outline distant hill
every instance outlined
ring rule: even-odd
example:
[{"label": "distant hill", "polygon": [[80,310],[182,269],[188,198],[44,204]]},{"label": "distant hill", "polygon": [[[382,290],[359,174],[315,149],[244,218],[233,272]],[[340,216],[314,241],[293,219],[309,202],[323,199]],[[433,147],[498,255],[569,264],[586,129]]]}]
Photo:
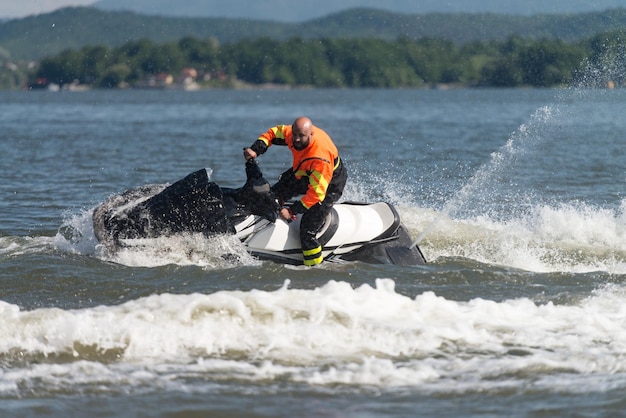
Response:
[{"label": "distant hill", "polygon": [[626,6],[625,0],[577,0],[557,1],[535,0],[457,0],[453,1],[431,0],[301,0],[295,2],[291,0],[176,0],[99,0],[92,6],[109,11],[120,11],[124,10],[144,14],[185,17],[219,17],[267,20],[285,22],[301,22],[356,8],[366,8],[383,9],[394,13],[411,14],[442,13],[489,13],[511,15],[563,14],[575,14],[612,9]]},{"label": "distant hill", "polygon": [[54,55],[67,48],[78,49],[87,45],[119,46],[129,41],[145,38],[158,42],[174,41],[186,36],[191,36],[200,39],[215,38],[222,43],[228,43],[247,38],[267,37],[282,40],[297,36],[305,38],[345,38],[374,37],[384,39],[394,39],[400,36],[416,39],[424,37],[432,37],[450,40],[460,44],[476,40],[492,40],[501,41],[512,35],[533,38],[561,39],[567,41],[586,39],[596,34],[626,27],[626,9],[571,15],[550,15],[520,16],[485,14],[435,14],[409,15],[370,9],[352,9],[302,23],[284,23],[238,19],[166,17],[125,12],[114,12],[84,7],[60,9],[54,12],[0,23],[0,51],[7,51],[13,59],[36,60],[49,55]]}]

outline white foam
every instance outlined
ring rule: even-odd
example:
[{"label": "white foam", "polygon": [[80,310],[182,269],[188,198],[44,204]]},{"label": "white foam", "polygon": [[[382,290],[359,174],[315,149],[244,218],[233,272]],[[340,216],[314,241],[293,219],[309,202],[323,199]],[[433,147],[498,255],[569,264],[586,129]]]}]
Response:
[{"label": "white foam", "polygon": [[92,215],[93,209],[73,214],[68,214],[54,240],[55,247],[66,252],[93,256],[99,259],[133,267],[156,267],[170,264],[183,265],[195,265],[212,268],[236,265],[253,265],[258,264],[258,260],[249,255],[240,241],[233,236],[222,235],[207,237],[200,233],[186,233],[173,236],[150,239],[127,240],[128,246],[120,248],[118,251],[112,252],[98,242],[93,229]]},{"label": "white foam", "polygon": [[71,253],[89,255],[94,255],[98,244],[93,228],[93,224],[92,219],[93,209],[81,211],[77,213],[65,213],[65,218],[54,239],[54,246],[60,250]]},{"label": "white foam", "polygon": [[[526,379],[543,380],[549,390],[549,382],[560,381],[565,373],[573,379],[593,380],[593,376],[626,374],[623,354],[626,350],[626,334],[623,323],[626,313],[626,288],[615,285],[600,289],[587,299],[573,305],[537,304],[525,298],[497,302],[478,298],[467,302],[448,300],[429,291],[412,298],[396,293],[392,280],[380,279],[373,288],[366,284],[355,288],[344,282],[330,282],[313,290],[282,288],[276,291],[222,291],[211,294],[171,295],[154,295],[115,306],[104,306],[80,310],[42,309],[24,312],[14,305],[0,302],[0,356],[16,365],[0,375],[0,389],[4,393],[17,390],[15,381],[35,380],[45,372],[54,385],[97,382],[139,381],[150,387],[152,375],[156,376],[154,385],[162,384],[170,376],[181,378],[198,373],[252,381],[277,378],[314,385],[370,385],[382,387],[427,387],[431,390],[476,390],[496,384],[524,385]],[[24,363],[21,359],[42,356],[75,359],[48,366]],[[624,385],[624,377],[614,384]]]},{"label": "white foam", "polygon": [[[580,203],[551,205],[542,204],[531,207],[516,218],[495,220],[486,215],[478,215],[472,218],[452,218],[444,212],[407,204],[397,206],[403,224],[408,227],[412,239],[424,234],[420,247],[429,261],[451,257],[463,257],[484,263],[511,267],[536,272],[571,272],[578,273],[602,271],[614,274],[626,274],[626,198],[618,209],[613,210]],[[54,239],[54,246],[63,251],[87,255],[129,266],[154,267],[168,264],[204,266],[209,268],[259,264],[233,236],[205,237],[201,234],[183,234],[178,236],[136,241],[134,245],[112,254],[99,245],[94,234],[90,210],[69,216]],[[19,251],[13,242],[0,251]]]},{"label": "white foam", "polygon": [[37,237],[22,236],[24,237],[8,236],[0,237],[0,256],[7,256],[14,257],[28,254],[39,253],[50,250],[52,248],[53,240],[49,237],[45,237],[41,236]]},{"label": "white foam", "polygon": [[259,264],[258,260],[249,255],[243,245],[235,236],[219,235],[208,237],[201,233],[188,233],[172,236],[128,241],[132,245],[120,249],[113,254],[100,247],[96,254],[103,259],[128,266],[141,267],[156,267],[170,264],[183,265],[194,265],[211,268],[226,267],[236,265],[252,265]]},{"label": "white foam", "polygon": [[521,217],[507,220],[494,220],[485,215],[467,219],[454,219],[445,217],[430,210],[411,207],[400,207],[401,217],[414,237],[436,222],[435,226],[424,238],[420,245],[428,260],[434,260],[440,257],[463,257],[489,264],[502,265],[537,272],[581,272],[603,271],[613,274],[626,274],[626,217],[623,203],[618,211],[581,204],[564,204],[556,206],[540,205],[534,207]]}]

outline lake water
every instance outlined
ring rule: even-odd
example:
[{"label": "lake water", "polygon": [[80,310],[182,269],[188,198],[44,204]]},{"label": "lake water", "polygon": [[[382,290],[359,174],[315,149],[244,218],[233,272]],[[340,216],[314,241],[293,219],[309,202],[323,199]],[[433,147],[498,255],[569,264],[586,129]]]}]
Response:
[{"label": "lake water", "polygon": [[[322,417],[503,416],[617,416],[626,410],[626,90],[458,90],[328,90],[0,92],[0,412],[3,416]],[[252,259],[232,238],[187,236],[158,240],[151,246],[110,255],[101,252],[90,225],[90,210],[111,195],[143,184],[173,182],[204,166],[212,170],[212,179],[223,186],[239,187],[245,180],[241,150],[272,125],[292,122],[298,115],[307,115],[334,138],[351,175],[343,199],[392,202],[429,262],[423,268],[359,264],[325,264],[318,268],[291,267]],[[290,163],[288,150],[274,147],[258,160],[268,180],[275,179]],[[241,255],[239,261],[219,257],[226,251]]]}]

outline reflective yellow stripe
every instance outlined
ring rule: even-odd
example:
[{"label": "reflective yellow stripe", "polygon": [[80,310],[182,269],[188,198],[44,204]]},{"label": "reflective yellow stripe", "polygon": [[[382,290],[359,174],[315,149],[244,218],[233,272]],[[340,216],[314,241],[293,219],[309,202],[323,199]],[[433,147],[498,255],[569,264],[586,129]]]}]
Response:
[{"label": "reflective yellow stripe", "polygon": [[[309,183],[313,189],[319,201],[323,201],[324,200],[329,183],[325,177],[318,171],[314,171],[308,175],[306,171],[301,170],[295,173],[296,177],[308,176],[309,180]],[[308,208],[306,204],[304,206]]]},{"label": "reflective yellow stripe", "polygon": [[323,257],[319,256],[321,257],[315,259],[309,260],[304,260],[304,265],[307,266],[313,266],[319,264],[321,264],[323,261]]},{"label": "reflective yellow stripe", "polygon": [[323,201],[325,197],[328,186],[328,181],[324,178],[320,172],[314,171],[309,177],[309,182],[313,188],[316,194],[319,201]]},{"label": "reflective yellow stripe", "polygon": [[317,248],[307,250],[303,250],[303,255],[306,257],[314,255],[317,255],[317,253],[321,253],[322,249],[322,247],[321,246],[315,247]]},{"label": "reflective yellow stripe", "polygon": [[285,132],[284,134],[285,125],[280,125],[272,128],[271,129],[274,134],[276,138],[283,139],[285,139]]},{"label": "reflective yellow stripe", "polygon": [[323,261],[322,247],[318,245],[318,247],[313,249],[307,250],[303,250],[303,260],[305,266],[311,266],[322,263]]},{"label": "reflective yellow stripe", "polygon": [[[287,125],[280,125],[270,128],[270,130],[276,139],[285,139],[285,134],[284,130],[286,126]],[[268,147],[270,141],[264,136],[267,134],[264,134],[260,136],[256,139],[263,141]]]},{"label": "reflective yellow stripe", "polygon": [[340,163],[340,157],[337,157],[336,160],[336,162],[334,166],[333,171],[337,169]]}]

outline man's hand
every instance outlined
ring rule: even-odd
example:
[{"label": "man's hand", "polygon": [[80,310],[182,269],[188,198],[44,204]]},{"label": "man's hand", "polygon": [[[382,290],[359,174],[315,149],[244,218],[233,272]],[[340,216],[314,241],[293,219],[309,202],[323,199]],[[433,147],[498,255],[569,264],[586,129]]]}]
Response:
[{"label": "man's hand", "polygon": [[284,220],[288,222],[288,223],[296,219],[296,215],[288,208],[284,207],[280,210],[280,217]]},{"label": "man's hand", "polygon": [[250,148],[249,147],[243,149],[243,155],[246,160],[249,160],[254,159],[257,157],[257,153]]}]

